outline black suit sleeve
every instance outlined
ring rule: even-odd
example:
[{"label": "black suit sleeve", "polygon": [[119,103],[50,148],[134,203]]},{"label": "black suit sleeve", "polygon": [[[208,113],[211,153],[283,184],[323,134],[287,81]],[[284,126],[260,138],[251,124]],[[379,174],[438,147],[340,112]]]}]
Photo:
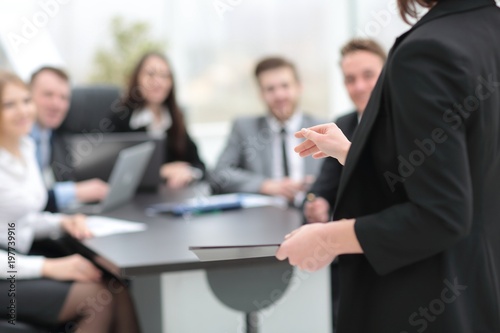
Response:
[{"label": "black suit sleeve", "polygon": [[54,190],[50,189],[52,190],[48,190],[48,197],[46,207],[44,208],[44,212],[45,211],[53,213],[57,213],[58,211],[57,203],[55,195]]},{"label": "black suit sleeve", "polygon": [[342,169],[342,165],[334,158],[329,157],[324,160],[320,172],[315,182],[310,191],[316,195],[316,197],[320,197],[325,198],[329,203],[332,210],[335,205]]},{"label": "black suit sleeve", "polygon": [[189,135],[186,135],[187,144],[186,149],[186,161],[192,165],[192,166],[197,168],[203,171],[203,174],[205,174],[206,169],[204,164],[199,155],[197,146],[196,145]]},{"label": "black suit sleeve", "polygon": [[[465,126],[452,127],[444,118],[446,111],[450,109],[454,103],[460,103],[473,94],[471,79],[466,73],[469,64],[459,62],[457,54],[461,52],[444,45],[445,41],[428,40],[409,42],[400,46],[395,53],[392,62],[388,64],[386,84],[392,93],[389,103],[392,114],[396,151],[399,160],[416,160],[414,168],[409,168],[402,172],[401,164],[397,175],[384,174],[388,186],[400,180],[406,194],[407,200],[375,214],[357,218],[355,230],[366,257],[377,272],[383,275],[437,254],[448,249],[469,233],[472,221],[472,189],[467,150]],[[377,152],[374,147],[371,154],[384,154],[384,147],[379,147]],[[415,141],[425,142],[427,147],[423,150]]]},{"label": "black suit sleeve", "polygon": [[74,168],[72,154],[68,146],[68,143],[65,135],[57,131],[53,135],[51,139],[51,147],[52,151],[51,162],[51,167],[56,181],[58,182],[75,181]]},{"label": "black suit sleeve", "polygon": [[[334,158],[329,157],[324,160],[319,174],[310,191],[312,193],[319,197],[325,198],[328,202],[332,211],[335,206],[343,166]],[[345,116],[339,118],[335,122],[350,141],[358,123],[358,117],[357,112],[353,112]]]},{"label": "black suit sleeve", "polygon": [[183,161],[188,163],[192,166],[201,170],[205,177],[205,172],[206,168],[199,155],[197,146],[188,134],[186,134],[186,151],[185,156],[178,156],[174,151],[171,145],[167,144],[166,151],[166,156],[165,163],[169,163],[179,161]]},{"label": "black suit sleeve", "polygon": [[132,131],[129,125],[130,119],[132,114],[132,110],[129,109],[124,106],[121,106],[121,107],[111,113],[110,118],[112,125],[112,132],[119,132],[117,133],[126,132],[130,132]]}]

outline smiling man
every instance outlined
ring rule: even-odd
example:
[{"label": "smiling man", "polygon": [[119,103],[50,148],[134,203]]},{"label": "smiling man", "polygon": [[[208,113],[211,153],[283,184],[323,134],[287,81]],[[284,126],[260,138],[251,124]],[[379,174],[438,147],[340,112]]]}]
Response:
[{"label": "smiling man", "polygon": [[216,166],[211,182],[214,191],[221,193],[236,192],[260,193],[267,195],[285,197],[289,202],[300,205],[304,197],[304,191],[314,175],[318,172],[320,164],[318,160],[308,159],[302,160],[292,152],[294,145],[301,141],[294,137],[294,132],[304,127],[317,124],[321,121],[303,113],[299,105],[302,88],[296,68],[290,61],[276,57],[261,60],[256,67],[255,74],[259,88],[261,97],[267,108],[267,115],[255,117],[245,117],[236,120],[226,146]]},{"label": "smiling man", "polygon": [[[366,106],[386,60],[387,56],[384,50],[376,41],[369,39],[353,39],[342,48],[340,65],[344,79],[344,85],[356,109],[352,112],[337,119],[335,122],[340,129],[349,140],[351,139],[365,110]],[[310,192],[315,195],[315,200],[306,202],[304,206],[304,213],[306,218],[309,223],[318,222],[327,222],[331,215],[336,199],[336,195],[341,174],[342,166],[336,159],[330,157],[325,160],[322,166],[321,171],[317,179]]]},{"label": "smiling man", "polygon": [[[43,67],[32,75],[30,86],[33,100],[37,110],[37,120],[31,134],[36,143],[38,164],[43,174],[45,183],[49,189],[49,201],[46,209],[50,211],[58,211],[78,202],[83,203],[93,202],[102,200],[107,194],[109,185],[98,179],[92,179],[74,183],[71,172],[66,169],[62,170],[56,165],[65,164],[71,158],[63,137],[56,132],[66,117],[70,105],[71,91],[68,75],[58,68],[48,67]],[[54,161],[64,161],[64,163],[54,163]]]}]

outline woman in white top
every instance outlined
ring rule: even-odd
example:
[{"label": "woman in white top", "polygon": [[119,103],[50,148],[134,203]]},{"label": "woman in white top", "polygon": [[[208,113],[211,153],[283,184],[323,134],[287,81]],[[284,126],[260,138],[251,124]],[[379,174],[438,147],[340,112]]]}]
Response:
[{"label": "woman in white top", "polygon": [[41,326],[52,327],[66,323],[66,329],[77,326],[80,333],[93,332],[139,332],[135,312],[127,290],[123,286],[110,282],[103,282],[100,271],[89,261],[78,255],[52,259],[28,255],[34,240],[55,237],[65,231],[78,238],[85,238],[91,235],[85,224],[85,219],[82,215],[70,216],[42,212],[47,200],[47,196],[36,161],[34,144],[28,136],[35,118],[35,109],[26,86],[16,75],[0,71],[0,309],[0,317],[14,323],[18,320]]}]

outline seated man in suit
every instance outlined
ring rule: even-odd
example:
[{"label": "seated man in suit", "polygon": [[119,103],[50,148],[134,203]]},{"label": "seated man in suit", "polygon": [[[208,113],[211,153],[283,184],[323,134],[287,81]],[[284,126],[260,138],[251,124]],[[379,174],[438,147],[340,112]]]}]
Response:
[{"label": "seated man in suit", "polygon": [[[344,84],[356,110],[334,121],[350,141],[366,107],[372,91],[384,66],[387,56],[382,47],[374,41],[369,39],[354,39],[347,43],[341,50],[341,68],[344,78]],[[342,165],[335,159],[330,157],[324,160],[320,173],[311,189],[304,207],[304,214],[308,223],[329,221],[334,207],[342,169]],[[334,327],[339,299],[339,288],[337,266],[334,262],[331,269],[332,285],[332,302]]]},{"label": "seated man in suit", "polygon": [[316,125],[322,121],[303,113],[299,106],[299,101],[301,93],[301,84],[294,64],[282,58],[268,58],[263,60],[256,66],[255,74],[260,90],[261,96],[269,112],[264,116],[239,118],[235,121],[226,146],[219,159],[211,179],[211,184],[214,192],[224,193],[237,192],[259,193],[267,195],[285,197],[290,203],[300,205],[304,197],[304,190],[313,180],[313,176],[319,171],[320,161],[309,158],[303,161],[293,150],[294,146],[300,142],[293,134],[304,127]]},{"label": "seated man in suit", "polygon": [[37,120],[30,135],[36,142],[38,164],[42,171],[44,180],[49,189],[49,198],[46,209],[53,212],[66,208],[75,203],[86,203],[100,201],[107,195],[108,185],[97,178],[79,182],[74,182],[70,166],[71,156],[63,137],[55,131],[64,120],[68,112],[71,92],[69,79],[66,73],[60,69],[49,67],[43,67],[32,75],[30,86],[34,103],[37,109]]}]

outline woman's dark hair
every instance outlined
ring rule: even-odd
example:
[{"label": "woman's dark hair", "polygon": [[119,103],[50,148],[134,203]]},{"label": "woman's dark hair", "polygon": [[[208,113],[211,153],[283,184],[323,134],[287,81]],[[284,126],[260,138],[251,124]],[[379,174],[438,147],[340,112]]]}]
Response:
[{"label": "woman's dark hair", "polygon": [[143,55],[132,72],[126,93],[124,98],[123,103],[128,109],[134,110],[143,108],[145,106],[146,102],[139,88],[139,75],[146,61],[151,57],[157,57],[164,61],[170,68],[172,84],[170,93],[162,104],[169,110],[172,120],[172,125],[167,131],[168,138],[167,142],[168,146],[172,149],[176,157],[180,159],[184,158],[186,154],[186,129],[183,115],[177,103],[176,96],[174,78],[172,72],[172,68],[169,62],[165,56],[159,52],[153,51],[155,52],[149,52]]},{"label": "woman's dark hair", "polygon": [[418,14],[417,5],[421,5],[422,7],[429,8],[433,7],[439,0],[398,0],[398,5],[401,16],[406,23],[411,24],[410,18],[414,18],[417,19],[419,15]]}]

